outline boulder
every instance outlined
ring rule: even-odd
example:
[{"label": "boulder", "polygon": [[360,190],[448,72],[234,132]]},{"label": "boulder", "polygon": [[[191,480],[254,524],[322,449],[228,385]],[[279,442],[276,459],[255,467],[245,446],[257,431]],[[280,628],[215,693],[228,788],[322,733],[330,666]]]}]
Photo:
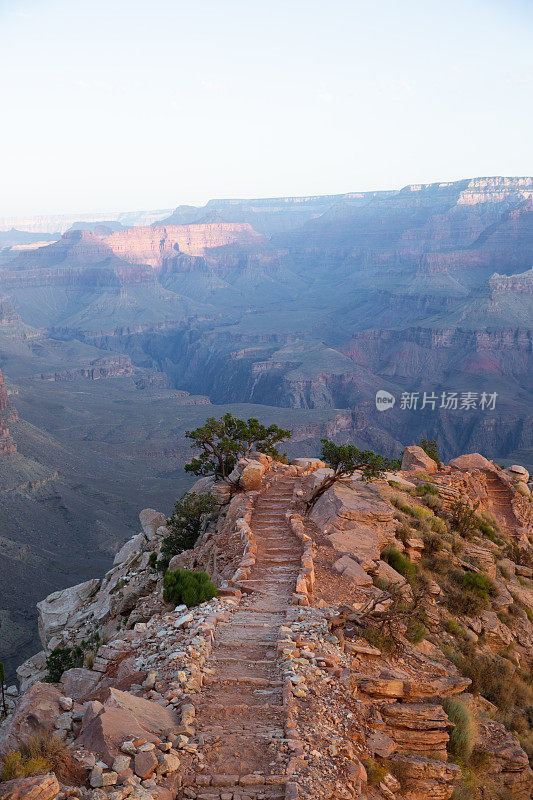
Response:
[{"label": "boulder", "polygon": [[513,635],[507,626],[501,622],[495,612],[491,611],[484,611],[480,616],[482,631],[485,637],[487,645],[494,651],[505,649],[513,642]]},{"label": "boulder", "polygon": [[77,742],[98,755],[104,761],[110,765],[120,753],[123,742],[132,739],[145,739],[149,742],[155,743],[160,739],[175,732],[178,726],[178,720],[175,712],[154,702],[111,688],[104,705],[98,702],[87,703],[83,718],[81,731]]},{"label": "boulder", "polygon": [[115,566],[123,564],[135,553],[139,552],[147,541],[144,533],[140,533],[129,539],[120,549],[115,556],[113,564]]},{"label": "boulder", "polygon": [[48,774],[34,777],[16,779],[0,783],[0,800],[55,800],[59,793],[60,787],[56,777],[53,772]]},{"label": "boulder", "polygon": [[210,492],[212,488],[215,481],[214,476],[207,476],[198,479],[193,485],[189,491],[196,494],[205,494]]},{"label": "boulder", "polygon": [[253,451],[249,454],[249,458],[262,464],[267,468],[271,465],[273,461],[272,457],[265,454],[259,451]]},{"label": "boulder", "polygon": [[404,449],[401,467],[402,471],[411,472],[420,472],[430,474],[434,474],[438,472],[438,466],[436,462],[428,456],[426,452],[419,446],[409,446]]},{"label": "boulder", "polygon": [[527,483],[529,480],[529,472],[523,467],[519,465],[513,465],[507,469],[513,476],[517,480],[521,482]]},{"label": "boulder", "polygon": [[449,738],[446,728],[448,718],[441,705],[434,705],[422,703],[386,703],[379,709],[387,725],[387,734],[395,741],[397,752],[417,752],[422,754],[431,751],[441,760],[445,755],[447,742]]},{"label": "boulder", "polygon": [[478,453],[474,453],[472,454],[465,454],[453,459],[449,462],[449,466],[455,469],[468,472],[475,470],[494,470],[494,464]]},{"label": "boulder", "polygon": [[140,726],[146,730],[159,735],[163,735],[175,729],[177,721],[175,714],[167,708],[161,706],[154,702],[136,696],[128,692],[121,691],[113,687],[110,687],[108,697],[103,706],[111,708],[115,707],[123,709],[134,716]]},{"label": "boulder", "polygon": [[413,781],[428,779],[432,779],[441,782],[449,783],[461,777],[461,770],[459,766],[451,763],[438,760],[429,759],[421,756],[405,754],[398,754],[391,757],[392,763],[399,768],[405,781],[402,786],[410,787]]},{"label": "boulder", "polygon": [[36,682],[30,688],[22,698],[8,723],[0,729],[0,759],[13,750],[18,749],[19,743],[39,729],[54,731],[56,720],[61,713],[59,699],[62,695],[53,684]]},{"label": "boulder", "polygon": [[102,707],[96,714],[92,709],[87,709],[83,717],[81,732],[75,743],[94,753],[107,764],[112,764],[115,759],[121,752],[122,743],[132,738],[139,739],[144,739],[155,743],[158,739],[157,735],[147,731],[139,725],[134,716],[123,709]]},{"label": "boulder", "polygon": [[139,517],[144,533],[149,540],[153,539],[155,536],[158,528],[166,525],[167,520],[165,515],[153,509],[147,508],[140,512]]},{"label": "boulder", "polygon": [[369,587],[373,585],[372,578],[368,575],[360,564],[349,556],[344,555],[334,563],[333,567],[338,573],[351,580],[356,586]]},{"label": "boulder", "polygon": [[101,677],[100,674],[89,669],[83,668],[71,668],[63,673],[60,683],[60,687],[64,694],[79,702],[85,701],[93,692]]},{"label": "boulder", "polygon": [[380,560],[378,563],[376,573],[377,577],[383,579],[392,584],[402,586],[408,586],[407,582],[404,576],[399,573],[386,562]]},{"label": "boulder", "polygon": [[488,719],[481,719],[479,723],[479,741],[476,748],[488,756],[487,767],[487,775],[497,790],[499,797],[512,798],[512,800],[529,800],[533,787],[533,774],[529,766],[528,759],[526,754],[513,734],[505,729],[503,725]]},{"label": "boulder", "polygon": [[38,624],[40,638],[45,648],[54,636],[60,633],[68,626],[73,623],[76,614],[83,606],[96,592],[100,586],[100,579],[93,579],[55,592],[47,596],[44,600],[37,603],[39,617]]},{"label": "boulder", "polygon": [[23,693],[32,685],[37,681],[43,680],[47,673],[46,661],[47,657],[46,652],[43,650],[28,659],[19,666],[16,671],[19,682],[20,692]]},{"label": "boulder", "polygon": [[389,757],[396,749],[395,743],[384,731],[374,730],[366,740],[366,745],[373,757],[375,755],[384,758]]},{"label": "boulder", "polygon": [[154,750],[144,750],[146,751],[141,751],[136,754],[134,760],[134,773],[142,780],[146,780],[152,776],[158,766],[158,760]]},{"label": "boulder", "polygon": [[250,461],[244,468],[239,481],[240,486],[246,491],[255,491],[261,489],[262,481],[265,471],[265,465],[257,461]]},{"label": "boulder", "polygon": [[218,505],[225,505],[229,503],[236,488],[225,481],[218,481],[212,484],[210,491]]},{"label": "boulder", "polygon": [[334,486],[321,496],[311,511],[310,517],[329,537],[331,543],[339,555],[356,555],[359,562],[368,569],[374,566],[384,548],[394,537],[395,532],[394,509],[387,503],[382,500],[376,488],[358,482],[348,486],[341,483]]}]

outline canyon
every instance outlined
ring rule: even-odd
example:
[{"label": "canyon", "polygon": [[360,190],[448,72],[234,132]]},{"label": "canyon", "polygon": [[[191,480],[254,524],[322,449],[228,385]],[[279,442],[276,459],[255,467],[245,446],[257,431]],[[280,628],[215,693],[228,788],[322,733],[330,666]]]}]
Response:
[{"label": "canyon", "polygon": [[[533,276],[533,178],[493,177],[406,187],[400,190],[310,197],[210,201],[203,207],[179,206],[173,211],[6,221],[0,237],[0,365],[7,389],[0,388],[0,493],[3,552],[0,613],[3,653],[9,671],[36,646],[35,603],[45,593],[72,583],[72,562],[79,580],[89,579],[109,561],[134,525],[139,501],[169,513],[175,498],[191,484],[182,467],[190,454],[183,433],[224,411],[277,423],[294,431],[288,454],[313,455],[323,435],[398,457],[406,444],[424,438],[437,439],[443,459],[478,449],[503,465],[517,462],[533,467],[532,362]],[[476,408],[421,407],[424,394],[474,393]],[[395,405],[384,413],[376,408],[375,394],[379,389],[394,395]],[[419,394],[418,408],[402,407],[402,395]],[[498,396],[494,408],[480,408],[482,393]]]}]

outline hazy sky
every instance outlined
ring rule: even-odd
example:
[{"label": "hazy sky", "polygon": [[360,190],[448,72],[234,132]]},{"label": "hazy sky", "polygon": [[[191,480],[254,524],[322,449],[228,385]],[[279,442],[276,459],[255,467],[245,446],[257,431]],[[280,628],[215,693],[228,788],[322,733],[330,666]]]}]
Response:
[{"label": "hazy sky", "polygon": [[0,215],[166,208],[182,203],[200,203],[212,197],[298,195],[400,187],[408,183],[458,179],[474,175],[533,175],[533,1],[525,0],[185,0],[0,0]]}]

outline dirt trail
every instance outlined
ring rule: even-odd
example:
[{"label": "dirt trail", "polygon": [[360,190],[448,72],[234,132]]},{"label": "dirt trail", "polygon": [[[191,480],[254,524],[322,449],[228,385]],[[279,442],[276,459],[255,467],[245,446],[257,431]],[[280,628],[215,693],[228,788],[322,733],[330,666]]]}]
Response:
[{"label": "dirt trail", "polygon": [[[285,521],[285,513],[290,504],[296,478],[281,475],[257,499],[251,522],[258,549],[255,565],[248,580],[242,583],[254,591],[244,596],[238,611],[232,613],[229,623],[219,623],[208,667],[213,670],[197,707],[196,726],[199,748],[204,756],[205,769],[201,773],[213,776],[210,787],[204,789],[199,797],[233,799],[257,798],[282,799],[285,795],[284,786],[279,782],[269,786],[267,775],[273,781],[285,771],[280,745],[284,735],[283,722],[282,683],[276,660],[276,642],[280,626],[284,623],[300,565],[300,544]],[[252,785],[240,788],[236,780],[258,772],[257,786]],[[232,775],[235,779],[232,785],[216,788],[212,784],[219,781],[228,783]]]},{"label": "dirt trail", "polygon": [[509,487],[501,480],[497,474],[489,470],[485,471],[489,503],[493,512],[502,526],[508,534],[512,534],[520,528],[520,524],[515,515],[511,503],[512,493]]}]

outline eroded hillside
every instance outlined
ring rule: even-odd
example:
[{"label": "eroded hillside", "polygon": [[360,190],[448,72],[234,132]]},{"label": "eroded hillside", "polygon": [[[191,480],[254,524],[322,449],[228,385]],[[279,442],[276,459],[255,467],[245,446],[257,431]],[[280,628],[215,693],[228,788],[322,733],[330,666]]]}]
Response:
[{"label": "eroded hillside", "polygon": [[[205,570],[218,588],[218,596],[190,606],[166,603],[157,563],[170,532],[166,517],[148,508],[140,514],[142,530],[123,546],[105,576],[48,596],[39,605],[39,628],[44,650],[20,667],[21,693],[8,689],[9,715],[0,732],[0,761],[9,767],[22,740],[39,727],[59,734],[69,747],[58,768],[49,760],[50,774],[0,784],[0,797],[57,797],[226,800],[353,799],[428,800],[456,798],[528,800],[532,791],[531,668],[533,652],[533,517],[527,471],[516,465],[505,471],[478,454],[458,457],[447,466],[438,465],[417,446],[406,449],[401,470],[368,484],[357,472],[330,488],[306,514],[306,502],[328,471],[318,459],[299,458],[289,467],[257,452],[239,463],[227,481],[199,480],[194,491],[213,495],[217,509],[207,515],[195,546],[172,557],[169,568],[177,581],[183,570]],[[59,653],[74,654],[79,646],[84,666],[70,666]]]}]

